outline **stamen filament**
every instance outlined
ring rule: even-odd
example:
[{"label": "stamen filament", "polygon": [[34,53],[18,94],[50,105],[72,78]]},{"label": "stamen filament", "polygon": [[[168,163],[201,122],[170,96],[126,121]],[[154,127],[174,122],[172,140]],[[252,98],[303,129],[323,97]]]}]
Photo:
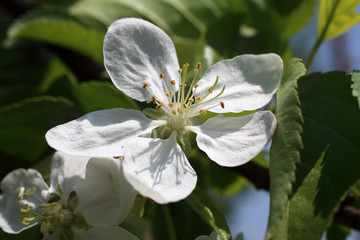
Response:
[{"label": "stamen filament", "polygon": [[[204,104],[213,100],[219,97],[224,92],[226,85],[224,85],[220,93],[218,94],[214,97],[204,102],[198,102],[191,106],[196,107],[200,105]],[[206,97],[208,95],[207,93]]]},{"label": "stamen filament", "polygon": [[[185,84],[187,75],[187,73],[189,65],[188,63],[187,63],[183,65],[183,70],[184,68],[183,72],[182,79],[182,84]],[[184,102],[185,88],[186,84],[185,86],[181,88],[181,102]]]}]

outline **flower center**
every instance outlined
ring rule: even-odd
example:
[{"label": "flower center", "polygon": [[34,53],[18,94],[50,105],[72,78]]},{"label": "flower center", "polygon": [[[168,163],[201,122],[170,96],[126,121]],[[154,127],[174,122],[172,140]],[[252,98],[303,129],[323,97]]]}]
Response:
[{"label": "flower center", "polygon": [[[225,85],[223,86],[221,91],[216,96],[212,96],[213,90],[217,86],[219,77],[217,76],[213,85],[209,87],[207,92],[202,95],[197,94],[197,89],[199,86],[197,78],[201,65],[198,61],[194,70],[194,76],[190,85],[187,89],[186,81],[189,64],[184,64],[183,67],[178,70],[179,76],[179,88],[177,93],[167,89],[167,84],[164,84],[165,88],[165,95],[166,97],[164,101],[160,101],[161,98],[156,97],[147,82],[144,82],[143,87],[144,89],[149,91],[152,96],[152,102],[156,105],[156,109],[164,112],[167,116],[167,126],[173,131],[179,132],[183,131],[188,124],[190,119],[201,114],[206,114],[210,108],[205,109],[200,106],[218,98],[225,90]],[[176,85],[176,80],[170,80],[170,84],[174,86]],[[164,78],[164,74],[160,72],[159,76],[162,81]],[[225,106],[223,102],[218,102],[223,109]]]},{"label": "flower center", "polygon": [[34,187],[26,190],[26,193],[24,187],[21,188],[18,196],[19,200],[23,200],[24,196],[32,202],[34,203],[37,208],[35,212],[32,207],[25,203],[20,210],[22,222],[25,225],[29,225],[38,222],[42,224],[40,229],[42,233],[46,233],[53,232],[55,228],[61,225],[70,225],[73,221],[73,211],[67,207],[62,205],[62,203],[64,192],[60,184],[59,183],[57,187],[60,194],[60,199],[58,202],[46,203],[41,197],[36,194],[36,188]]}]

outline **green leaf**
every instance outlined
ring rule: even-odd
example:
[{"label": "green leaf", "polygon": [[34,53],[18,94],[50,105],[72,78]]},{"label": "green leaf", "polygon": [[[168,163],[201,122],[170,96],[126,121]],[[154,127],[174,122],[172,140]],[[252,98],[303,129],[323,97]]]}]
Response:
[{"label": "green leaf", "polygon": [[91,81],[83,83],[74,85],[72,89],[74,99],[80,105],[84,112],[88,112],[97,110],[115,108],[137,109],[139,108],[133,99],[128,97],[115,87],[112,83],[109,82]]},{"label": "green leaf", "polygon": [[230,232],[228,226],[224,217],[220,210],[216,206],[209,195],[205,192],[197,188],[192,192],[192,193],[186,200],[188,203],[198,215],[204,219],[218,234],[221,240],[226,240],[231,238]]},{"label": "green leaf", "polygon": [[[64,98],[43,96],[44,97],[36,97],[24,100],[24,101],[0,108],[0,150],[9,155],[31,162],[39,160],[48,148],[47,144],[44,137],[47,130],[68,120],[70,115],[74,109],[72,103]],[[1,160],[6,162],[6,158]]]},{"label": "green leaf", "polygon": [[103,41],[105,33],[89,28],[84,25],[76,18],[71,16],[64,11],[44,8],[30,13],[18,19],[9,27],[8,32],[7,44],[13,43],[15,39],[22,38],[30,39],[49,43],[74,50],[87,56],[100,63],[103,63],[102,50]]},{"label": "green leaf", "polygon": [[357,98],[358,100],[358,104],[360,109],[360,71],[355,71],[351,73],[351,77],[353,84],[351,85],[352,91],[353,96]]},{"label": "green leaf", "polygon": [[337,224],[332,224],[332,225],[327,231],[326,236],[327,240],[346,240],[348,235],[350,234],[351,230],[349,227],[343,225]]},{"label": "green leaf", "polygon": [[326,229],[330,226],[334,214],[347,191],[358,180],[360,169],[360,143],[359,139],[360,125],[360,114],[356,100],[351,94],[350,86],[351,82],[350,76],[342,72],[332,72],[324,74],[319,73],[308,75],[299,80],[298,89],[304,121],[302,138],[305,150],[301,152],[301,163],[297,165],[296,180],[291,198],[286,207],[287,219],[284,225],[286,229],[288,239],[320,239]]},{"label": "green leaf", "polygon": [[320,39],[323,34],[323,41],[333,38],[342,34],[352,27],[360,21],[360,14],[356,12],[356,7],[360,6],[360,0],[320,0],[318,8],[318,22],[317,26],[318,30],[317,32]]},{"label": "green leaf", "polygon": [[96,0],[85,0],[75,2],[68,10],[74,15],[96,19],[101,22],[106,26],[110,25],[115,20],[126,17],[137,17],[147,19],[160,27],[172,37],[178,40],[191,41],[198,38],[202,32],[204,32],[209,23],[217,17],[221,15],[222,11],[220,5],[214,0],[199,1],[185,0],[181,1],[175,0],[149,0],[145,1],[139,0],[134,0],[130,1],[126,0],[104,0],[100,2]]},{"label": "green leaf", "polygon": [[3,232],[0,228],[0,239],[3,240],[14,240],[33,239],[42,239],[42,234],[40,231],[40,225],[38,225],[33,227],[32,227],[21,232],[17,234],[10,234]]},{"label": "green leaf", "polygon": [[283,223],[279,220],[285,219],[284,212],[284,208],[287,205],[288,197],[292,190],[292,184],[295,178],[296,163],[300,162],[300,156],[299,152],[302,147],[301,135],[302,129],[302,122],[303,122],[297,90],[297,80],[307,72],[304,65],[300,59],[291,59],[284,71],[277,94],[276,115],[278,123],[277,129],[272,139],[272,143],[270,151],[270,163],[269,167],[270,175],[270,195],[271,199],[270,206],[270,215],[266,239],[283,239],[286,233],[280,230]]},{"label": "green leaf", "polygon": [[[289,11],[286,16],[286,19],[280,18],[282,19],[278,19],[282,22],[283,27],[281,29],[281,39],[286,40],[287,40],[299,31],[307,24],[314,13],[316,2],[316,0],[304,0],[300,1],[298,6],[297,7],[294,11]],[[291,3],[293,2],[291,2],[286,0],[282,2]],[[280,6],[284,4],[279,4]]]}]

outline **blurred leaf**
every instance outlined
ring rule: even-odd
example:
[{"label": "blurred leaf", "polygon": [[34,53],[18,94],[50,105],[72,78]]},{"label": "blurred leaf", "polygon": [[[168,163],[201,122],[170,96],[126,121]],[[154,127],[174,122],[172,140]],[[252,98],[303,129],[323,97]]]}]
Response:
[{"label": "blurred leaf", "polygon": [[[72,82],[76,82],[76,78],[68,67],[56,56],[52,54],[44,48],[37,45],[30,45],[30,46],[18,48],[10,50],[4,50],[0,49],[0,54],[4,54],[2,58],[0,58],[0,77],[2,81],[0,85],[1,90],[0,101],[0,107],[14,102],[18,102],[30,97],[46,94],[52,85],[61,78],[66,78]],[[59,88],[56,95],[63,95]]]},{"label": "blurred leaf", "polygon": [[126,17],[135,17],[147,19],[160,27],[172,37],[187,41],[191,39],[197,39],[201,33],[205,31],[209,23],[222,14],[220,5],[214,0],[199,1],[185,0],[181,1],[175,0],[149,0],[145,1],[139,0],[134,0],[130,1],[126,0],[105,0],[101,1],[93,0],[84,0],[82,1],[78,1],[69,8],[70,13],[77,16],[82,17],[86,16],[97,20],[108,26],[115,20]]},{"label": "blurred leaf", "polygon": [[[45,138],[46,131],[58,124],[62,123],[69,120],[69,114],[71,114],[73,110],[73,104],[69,101],[60,97],[54,97],[45,96],[41,97],[36,97],[24,100],[24,101],[0,108],[0,150],[9,155],[17,157],[30,162],[37,161],[48,148]],[[6,158],[1,160],[6,162]]]},{"label": "blurred leaf", "polygon": [[332,224],[330,228],[327,230],[326,235],[326,239],[329,240],[346,240],[348,235],[350,234],[351,230],[349,227],[343,225],[337,224]]},{"label": "blurred leaf", "polygon": [[16,234],[10,234],[3,232],[0,228],[0,239],[3,240],[17,240],[32,239],[30,240],[37,239],[42,239],[42,235],[40,231],[40,225],[36,225],[38,226],[35,226],[23,231],[23,232]]},{"label": "blurred leaf", "polygon": [[[227,197],[239,192],[246,186],[250,186],[252,184],[247,179],[234,172],[227,168],[225,168],[208,159],[207,163],[208,163],[205,176],[207,185],[210,186],[214,193],[220,194]],[[218,177],[220,176],[227,176],[225,177]]]},{"label": "blurred leaf", "polygon": [[237,48],[237,42],[239,38],[239,31],[241,23],[244,19],[244,15],[238,13],[236,14],[228,14],[219,19],[217,19],[214,23],[210,25],[206,33],[206,40],[207,44],[213,48],[219,53],[223,56],[229,57],[233,57],[237,55],[237,51],[233,51]]},{"label": "blurred leaf", "polygon": [[288,198],[292,190],[292,184],[295,180],[296,163],[300,162],[300,156],[299,152],[302,147],[301,135],[302,129],[302,122],[303,122],[297,90],[297,80],[307,72],[304,65],[300,59],[291,59],[284,71],[277,94],[277,102],[275,115],[276,115],[278,123],[277,129],[272,139],[272,143],[270,151],[270,194],[271,198],[270,207],[270,214],[266,239],[286,239],[286,232],[279,230],[285,227],[280,220],[285,218],[286,211],[284,211],[287,205]]},{"label": "blurred leaf", "polygon": [[103,41],[105,33],[91,29],[80,23],[79,20],[71,16],[64,11],[57,9],[44,8],[30,13],[18,19],[12,24],[8,30],[7,44],[12,44],[15,39],[22,38],[30,39],[49,43],[74,50],[87,56],[100,63],[103,61],[102,50]]},{"label": "blurred leaf", "polygon": [[203,218],[205,222],[206,222],[216,231],[219,236],[221,240],[226,240],[231,238],[230,232],[227,224],[225,218],[221,212],[217,207],[211,198],[207,193],[203,191],[198,188],[196,188],[192,193],[186,200],[187,202],[199,216]]},{"label": "blurred leaf", "polygon": [[144,237],[140,239],[170,239],[166,220],[165,211],[168,206],[170,210],[170,215],[173,223],[178,240],[184,240],[195,239],[196,237],[205,233],[211,232],[211,227],[204,222],[203,219],[192,210],[185,201],[180,201],[175,203],[170,204],[167,206],[156,204],[155,203],[151,204],[147,203],[145,207],[145,211],[143,219],[146,219],[152,222],[152,234],[148,233],[146,235],[151,237]]},{"label": "blurred leaf", "polygon": [[128,97],[119,90],[110,82],[91,81],[83,83],[74,85],[72,90],[74,99],[76,100],[85,112],[87,112],[104,109],[116,108],[137,109],[139,108],[133,99]]},{"label": "blurred leaf", "polygon": [[[287,42],[290,38],[291,37],[298,32],[304,27],[306,26],[310,19],[313,15],[315,11],[316,0],[303,0],[299,1],[296,1],[299,3],[293,11],[287,11],[286,13],[286,17],[284,18],[279,19],[281,22],[283,26],[281,28],[281,39]],[[282,0],[282,3],[278,5],[279,6],[285,5],[283,3],[294,3],[292,1]]]},{"label": "blurred leaf", "polygon": [[360,71],[354,71],[353,73],[352,71],[351,77],[353,84],[351,85],[352,91],[353,96],[357,98],[359,107],[360,109]]},{"label": "blurred leaf", "polygon": [[351,82],[350,76],[342,72],[331,72],[324,74],[317,73],[306,76],[299,80],[298,89],[304,121],[302,137],[305,151],[301,152],[301,163],[297,165],[296,180],[291,198],[286,208],[288,218],[286,224],[288,239],[320,239],[326,229],[331,224],[333,216],[343,198],[348,190],[358,179],[360,170],[360,143],[359,139],[360,125],[360,114],[356,100],[351,94],[350,86]]},{"label": "blurred leaf", "polygon": [[319,38],[323,34],[324,41],[342,34],[352,27],[360,21],[360,14],[356,12],[356,7],[360,6],[360,0],[320,0],[318,8],[318,15],[317,22],[318,20],[317,29],[317,33]]}]

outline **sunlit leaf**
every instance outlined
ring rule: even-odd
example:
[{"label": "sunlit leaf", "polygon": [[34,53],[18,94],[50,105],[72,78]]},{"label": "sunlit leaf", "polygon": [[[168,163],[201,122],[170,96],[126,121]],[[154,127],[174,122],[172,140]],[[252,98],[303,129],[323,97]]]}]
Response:
[{"label": "sunlit leaf", "polygon": [[105,32],[99,32],[95,29],[91,29],[80,23],[80,21],[63,11],[45,8],[28,14],[18,19],[12,24],[8,30],[8,35],[7,44],[11,44],[15,39],[22,38],[30,39],[49,43],[74,50],[87,56],[100,63],[103,61],[102,52],[102,48]]},{"label": "sunlit leaf", "polygon": [[324,40],[330,39],[342,34],[352,27],[360,21],[360,14],[356,11],[356,7],[360,6],[360,0],[320,0],[318,8],[318,18],[317,32],[319,37],[324,31]]},{"label": "sunlit leaf", "polygon": [[360,109],[360,71],[354,71],[351,75],[351,77],[353,84],[351,85],[352,91],[353,96],[357,98],[359,107]]},{"label": "sunlit leaf", "polygon": [[283,226],[280,220],[285,218],[284,213],[284,208],[287,205],[288,197],[292,190],[292,184],[295,180],[296,163],[300,162],[300,156],[299,152],[302,147],[301,135],[303,122],[297,90],[297,80],[307,72],[304,65],[300,59],[292,59],[285,68],[277,94],[276,116],[278,121],[278,126],[272,140],[272,145],[270,151],[270,194],[271,198],[270,207],[270,215],[266,239],[284,239],[284,232],[280,230]]},{"label": "sunlit leaf", "polygon": [[221,8],[215,0],[199,1],[195,1],[187,0],[183,1],[171,0],[149,0],[145,1],[139,0],[134,0],[130,1],[126,0],[105,0],[101,1],[93,0],[76,1],[69,9],[70,13],[77,16],[86,16],[101,21],[106,27],[119,18],[130,17],[140,17],[149,20],[157,25],[174,38],[185,39],[196,39],[199,37],[200,33],[205,31],[208,24],[218,16],[222,14]]}]

